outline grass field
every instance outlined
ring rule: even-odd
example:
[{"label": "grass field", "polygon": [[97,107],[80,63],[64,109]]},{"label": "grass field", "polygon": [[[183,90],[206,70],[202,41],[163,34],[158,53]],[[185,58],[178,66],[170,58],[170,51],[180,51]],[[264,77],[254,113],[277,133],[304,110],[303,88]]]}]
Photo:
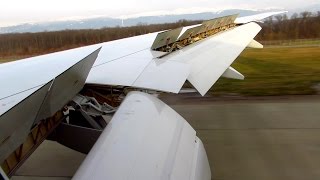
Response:
[{"label": "grass field", "polygon": [[295,39],[293,40],[281,40],[263,41],[258,41],[260,42],[266,47],[283,46],[320,46],[320,39]]},{"label": "grass field", "polygon": [[0,57],[0,65],[2,63],[14,61],[21,59],[27,58],[31,56],[19,56],[15,57],[17,56],[13,56],[11,57]]},{"label": "grass field", "polygon": [[216,83],[212,89],[214,94],[235,94],[252,96],[261,95],[293,95],[318,94],[317,89],[314,87],[320,84],[320,47],[298,47],[300,48],[291,47],[289,48],[277,48],[255,49],[249,49],[245,50],[232,66],[240,72],[246,77],[244,81],[238,80],[234,80],[222,78]]}]

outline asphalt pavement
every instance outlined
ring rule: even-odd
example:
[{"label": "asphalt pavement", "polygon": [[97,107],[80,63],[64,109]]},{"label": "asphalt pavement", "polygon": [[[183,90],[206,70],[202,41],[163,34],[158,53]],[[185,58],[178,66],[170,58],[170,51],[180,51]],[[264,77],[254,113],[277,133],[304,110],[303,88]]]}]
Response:
[{"label": "asphalt pavement", "polygon": [[[277,100],[277,98],[259,100],[238,100],[234,101],[214,100],[202,100],[186,102],[176,102],[168,98],[165,100],[191,124],[196,129],[198,137],[202,140],[205,146],[212,172],[212,179],[217,180],[300,180],[315,180],[320,179],[320,98],[316,96],[307,98],[293,98]],[[13,178],[15,180],[34,180],[43,179],[48,180],[59,179],[63,180],[71,178],[85,157],[83,154],[73,151],[54,142],[45,141],[17,172]]]}]

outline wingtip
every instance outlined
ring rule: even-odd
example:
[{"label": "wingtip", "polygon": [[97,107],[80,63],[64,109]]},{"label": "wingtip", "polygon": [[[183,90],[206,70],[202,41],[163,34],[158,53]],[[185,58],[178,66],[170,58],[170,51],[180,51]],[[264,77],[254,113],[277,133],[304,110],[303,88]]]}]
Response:
[{"label": "wingtip", "polygon": [[247,47],[250,48],[256,48],[260,49],[263,48],[263,45],[255,40],[252,40],[248,45]]}]

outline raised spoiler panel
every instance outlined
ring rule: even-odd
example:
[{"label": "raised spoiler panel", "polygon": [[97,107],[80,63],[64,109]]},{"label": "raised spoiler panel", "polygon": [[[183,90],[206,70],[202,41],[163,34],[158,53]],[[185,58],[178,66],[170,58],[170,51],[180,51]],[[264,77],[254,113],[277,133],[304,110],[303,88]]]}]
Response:
[{"label": "raised spoiler panel", "polygon": [[198,25],[194,27],[192,27],[190,28],[185,30],[182,35],[179,36],[178,40],[182,40],[198,34],[199,31],[203,28],[202,25]]},{"label": "raised spoiler panel", "polygon": [[163,46],[170,44],[176,41],[180,34],[183,28],[182,27],[166,31],[159,33],[158,34],[151,47],[151,49],[156,49]]},{"label": "raised spoiler panel", "polygon": [[103,132],[94,146],[72,179],[104,179],[121,180],[125,179],[148,180],[160,180],[169,179],[182,180],[186,179],[209,180],[211,176],[210,168],[202,142],[197,138],[195,130],[178,114],[168,106],[153,96],[144,93],[136,92],[130,92],[123,102],[111,121]]},{"label": "raised spoiler panel", "polygon": [[228,31],[212,36],[205,39],[197,42],[184,48],[178,52],[175,52],[164,57],[163,59],[170,61],[181,62],[187,63],[191,66],[191,70],[189,75],[187,79],[191,82],[194,87],[199,91],[201,95],[205,95],[212,86],[223,74],[226,70],[247,46],[261,29],[259,25],[255,23],[249,23],[232,29]]}]

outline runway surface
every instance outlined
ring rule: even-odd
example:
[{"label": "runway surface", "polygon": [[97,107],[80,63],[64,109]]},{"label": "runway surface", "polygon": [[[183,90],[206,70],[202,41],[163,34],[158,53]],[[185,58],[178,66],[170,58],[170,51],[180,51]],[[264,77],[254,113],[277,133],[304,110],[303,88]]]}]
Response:
[{"label": "runway surface", "polygon": [[[182,100],[168,97],[163,99],[185,118],[197,131],[198,136],[204,143],[208,156],[214,180],[271,180],[290,180],[311,180],[320,179],[320,100],[319,96],[308,96],[310,97],[294,98],[296,97],[277,99],[278,98],[264,99],[242,100],[232,100],[192,99]],[[54,142],[45,141],[37,150],[17,172],[13,179],[16,180],[34,180],[43,179],[47,180],[60,179],[70,179],[85,157],[83,154],[73,151]]]}]

